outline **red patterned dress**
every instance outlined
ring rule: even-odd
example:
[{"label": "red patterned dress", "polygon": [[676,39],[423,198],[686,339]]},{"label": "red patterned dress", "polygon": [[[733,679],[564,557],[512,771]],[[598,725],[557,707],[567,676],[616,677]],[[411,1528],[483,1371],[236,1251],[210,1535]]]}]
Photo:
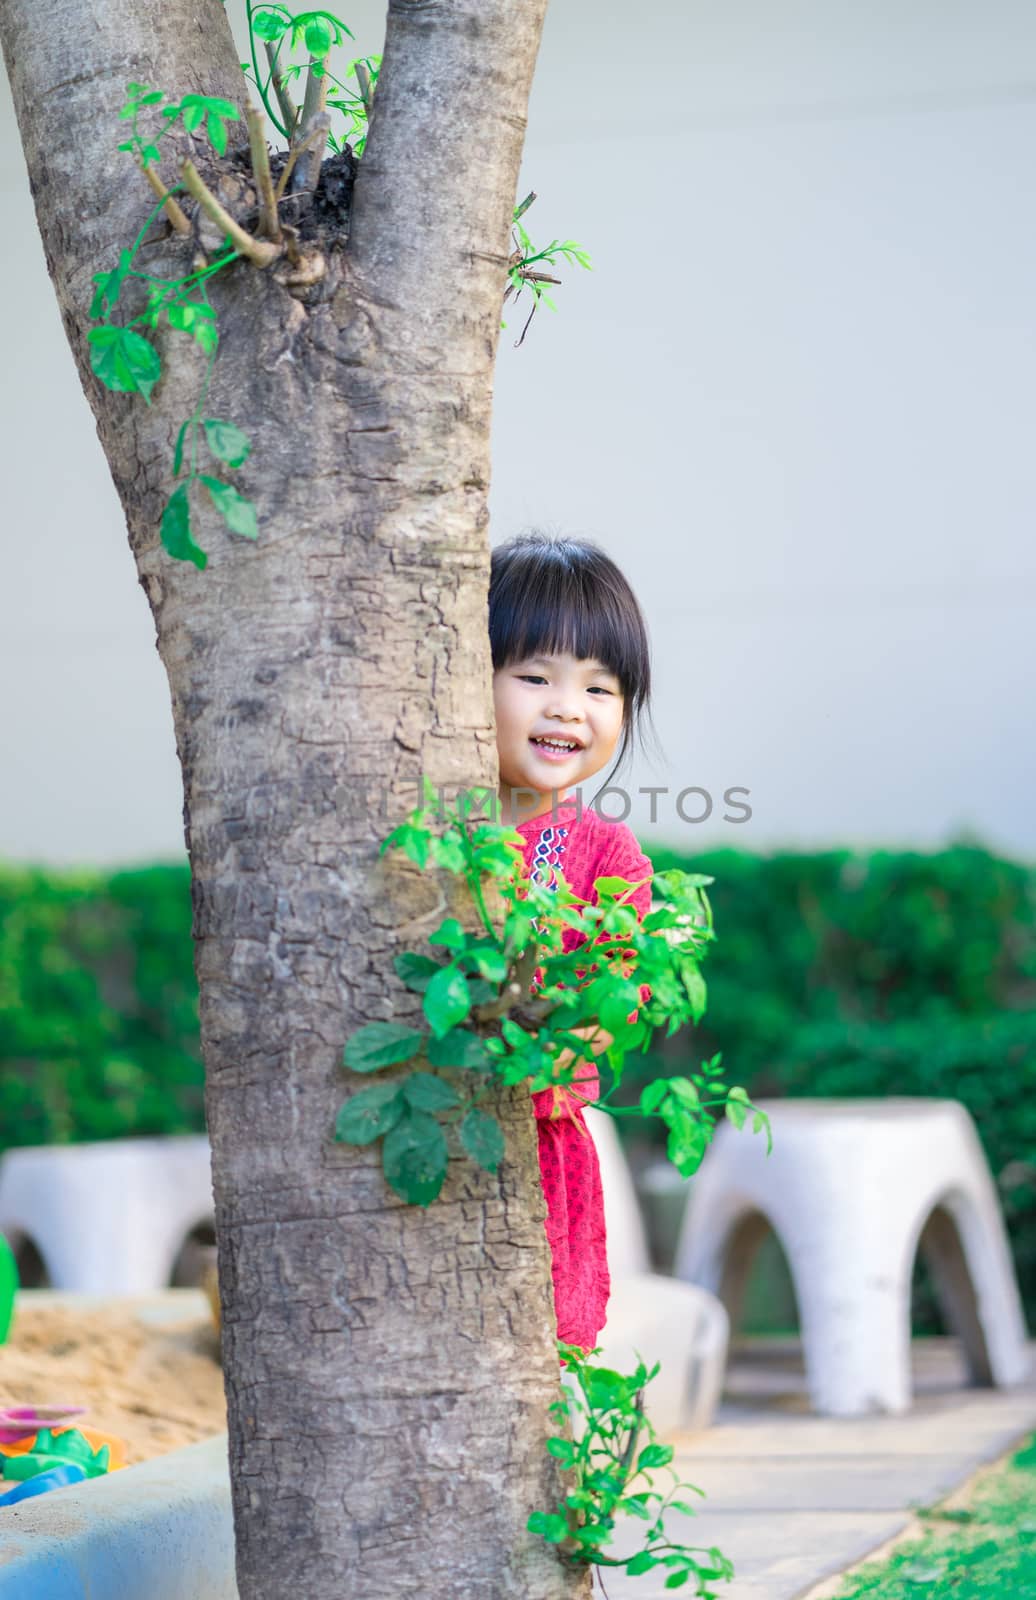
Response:
[{"label": "red patterned dress", "polygon": [[[583,1107],[562,1090],[545,1089],[531,1096],[537,1124],[541,1178],[548,1211],[545,1227],[550,1242],[558,1339],[590,1351],[604,1325],[610,1288],[603,1202],[597,1153],[585,1124]],[[560,801],[554,810],[516,825],[525,840],[524,864],[527,875],[551,886],[559,866],[574,893],[593,901],[592,884],[600,876],[620,876],[632,882],[651,877],[652,867],[626,823],[608,820],[573,801]],[[578,1092],[590,1101],[600,1098],[599,1068],[588,1060]],[[648,881],[630,898],[641,919],[650,908],[651,885]],[[585,936],[566,926],[561,936],[565,953],[585,942]],[[650,992],[642,985],[642,1000]]]}]

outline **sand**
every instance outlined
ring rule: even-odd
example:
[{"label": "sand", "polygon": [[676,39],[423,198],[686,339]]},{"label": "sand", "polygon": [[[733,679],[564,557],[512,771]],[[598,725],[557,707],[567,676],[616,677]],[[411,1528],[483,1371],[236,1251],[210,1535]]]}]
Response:
[{"label": "sand", "polygon": [[126,1301],[104,1305],[51,1303],[44,1294],[35,1305],[30,1294],[19,1296],[9,1342],[0,1346],[0,1405],[69,1403],[87,1406],[87,1414],[76,1420],[83,1426],[119,1436],[125,1443],[127,1466],[201,1440],[226,1429],[226,1413],[216,1333],[201,1297],[190,1295],[172,1307]]}]

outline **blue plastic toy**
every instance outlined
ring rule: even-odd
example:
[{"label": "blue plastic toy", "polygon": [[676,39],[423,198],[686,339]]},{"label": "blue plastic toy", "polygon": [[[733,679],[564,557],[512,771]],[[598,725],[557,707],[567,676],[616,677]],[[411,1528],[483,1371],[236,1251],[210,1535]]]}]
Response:
[{"label": "blue plastic toy", "polygon": [[8,1492],[0,1496],[0,1509],[4,1508],[55,1489],[84,1481],[87,1475],[81,1466],[76,1463],[69,1462],[53,1468],[19,1483]]}]

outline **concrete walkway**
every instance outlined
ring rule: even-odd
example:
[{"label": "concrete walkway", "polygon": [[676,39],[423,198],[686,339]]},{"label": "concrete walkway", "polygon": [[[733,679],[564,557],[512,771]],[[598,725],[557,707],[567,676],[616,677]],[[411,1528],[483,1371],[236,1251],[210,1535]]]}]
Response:
[{"label": "concrete walkway", "polygon": [[[915,1404],[910,1414],[847,1420],[821,1418],[809,1415],[799,1348],[794,1340],[747,1341],[733,1352],[724,1402],[715,1425],[703,1435],[674,1437],[676,1475],[706,1491],[698,1516],[667,1515],[666,1529],[674,1543],[720,1548],[735,1566],[735,1581],[716,1586],[723,1600],[804,1600],[821,1581],[857,1562],[907,1527],[914,1508],[932,1504],[1036,1427],[1036,1380],[1021,1389],[998,1391],[967,1388],[956,1342],[932,1338],[914,1346]],[[617,1569],[604,1569],[603,1591],[595,1575],[594,1592],[616,1600],[669,1600],[664,1584],[669,1569],[659,1568],[632,1578]],[[623,1558],[642,1546],[647,1524],[624,1519],[605,1554]],[[665,1493],[672,1481],[665,1470],[657,1473],[654,1487]]]}]

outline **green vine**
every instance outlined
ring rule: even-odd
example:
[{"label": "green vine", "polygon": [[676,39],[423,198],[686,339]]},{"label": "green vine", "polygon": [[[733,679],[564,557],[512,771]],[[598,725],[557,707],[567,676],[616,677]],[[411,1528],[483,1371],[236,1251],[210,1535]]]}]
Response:
[{"label": "green vine", "polygon": [[[667,1538],[664,1519],[667,1511],[694,1515],[694,1505],[671,1497],[683,1489],[701,1497],[704,1491],[679,1481],[671,1465],[674,1447],[659,1442],[643,1407],[644,1386],[656,1377],[661,1367],[657,1361],[649,1373],[642,1359],[631,1376],[591,1363],[579,1347],[558,1341],[558,1349],[575,1379],[575,1385],[563,1384],[563,1398],[549,1408],[559,1421],[581,1411],[587,1419],[579,1441],[557,1434],[546,1440],[547,1450],[576,1481],[553,1512],[533,1512],[526,1527],[558,1547],[563,1558],[572,1564],[602,1567],[624,1567],[628,1576],[637,1576],[661,1565],[672,1569],[664,1585],[673,1590],[695,1580],[695,1594],[703,1600],[716,1600],[712,1584],[733,1578],[733,1566],[717,1547],[683,1546]],[[611,1543],[617,1515],[633,1516],[650,1523],[642,1550],[622,1560],[601,1555],[601,1547]],[[665,1495],[650,1487],[632,1490],[638,1478],[652,1484],[652,1472],[667,1467],[675,1481]]]},{"label": "green vine", "polygon": [[[222,477],[198,469],[198,444],[202,442],[220,469],[242,467],[252,446],[236,423],[202,415],[219,340],[216,313],[206,290],[209,278],[244,258],[262,270],[284,255],[294,274],[285,281],[302,285],[317,281],[325,264],[305,257],[297,230],[282,217],[281,206],[315,154],[317,175],[325,151],[362,158],[382,60],[377,54],[353,58],[341,79],[329,70],[330,51],[354,36],[342,19],[325,9],[293,13],[280,4],[246,3],[251,60],[240,64],[264,110],[248,110],[249,139],[260,212],[254,233],[228,214],[190,160],[182,161],[178,181],[167,188],[159,173],[164,141],[179,124],[189,135],[204,134],[219,161],[227,156],[229,122],[242,120],[239,108],[226,99],[192,94],[167,104],[164,92],[139,82],[129,82],[119,119],[130,122],[129,136],[117,148],[131,156],[158,199],[143,228],[112,271],[97,274],[89,316],[98,320],[87,334],[91,367],[100,382],[113,391],[149,398],[163,371],[159,350],[148,336],[161,326],[190,335],[209,358],[197,407],[181,426],[174,446],[173,479],[180,480],[186,454],[188,471],[169,493],[160,518],[161,540],[167,554],[204,570],[208,556],[198,541],[194,506],[199,485],[231,533],[253,541],[259,536],[255,504]],[[515,250],[509,260],[505,298],[529,288],[535,310],[541,299],[553,307],[543,288],[560,280],[543,270],[561,258],[588,268],[587,254],[568,240],[536,251],[519,221],[534,195],[515,208]],[[137,261],[159,216],[193,246],[192,270],[178,278],[163,278],[140,268]],[[176,198],[185,191],[223,235],[225,244],[208,260],[196,226]],[[288,142],[288,150],[274,189],[262,113]],[[145,310],[117,321],[127,283],[147,286]],[[292,100],[292,87],[306,74],[302,104]],[[330,127],[332,110],[345,122],[337,137]],[[291,55],[302,48],[309,60],[292,62]],[[306,177],[305,190],[315,187],[316,177]]]}]

